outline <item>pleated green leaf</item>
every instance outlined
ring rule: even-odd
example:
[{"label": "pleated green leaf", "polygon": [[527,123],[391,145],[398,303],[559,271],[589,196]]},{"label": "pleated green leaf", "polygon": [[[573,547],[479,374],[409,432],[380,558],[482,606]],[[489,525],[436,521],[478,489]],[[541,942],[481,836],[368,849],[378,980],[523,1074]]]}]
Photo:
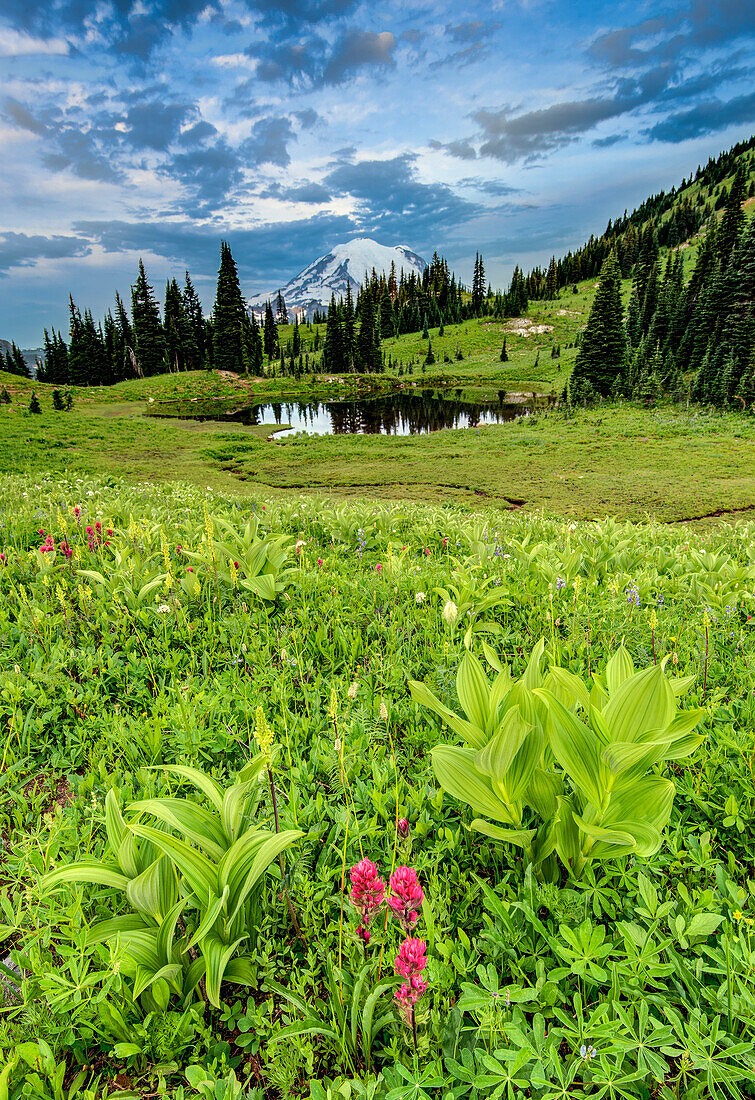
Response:
[{"label": "pleated green leaf", "polygon": [[160,856],[146,870],[136,877],[128,881],[126,892],[129,902],[139,912],[152,918],[159,924],[176,902],[178,894],[178,886],[172,862],[164,856]]},{"label": "pleated green leaf", "polygon": [[524,848],[528,848],[536,833],[536,829],[526,830],[508,829],[497,826],[483,819],[477,818],[471,822],[471,828],[495,840],[512,844]]},{"label": "pleated green leaf", "polygon": [[537,694],[546,702],[549,712],[549,727],[550,745],[556,759],[572,781],[586,802],[600,807],[605,790],[602,773],[603,766],[599,756],[599,746],[595,733],[575,717],[548,689],[538,689]]},{"label": "pleated green leaf", "polygon": [[435,746],[431,753],[433,769],[440,785],[449,794],[472,807],[477,812],[498,821],[512,824],[516,815],[511,807],[494,792],[490,778],[479,770],[475,764],[475,753],[471,750],[450,746]]},{"label": "pleated green leaf", "polygon": [[41,886],[43,891],[51,890],[62,884],[87,883],[107,886],[124,891],[130,880],[117,871],[97,861],[91,861],[83,860],[76,863],[63,866],[51,871],[41,879]]},{"label": "pleated green leaf", "polygon": [[198,804],[182,798],[154,798],[135,802],[128,808],[129,813],[149,814],[164,822],[201,848],[209,858],[217,861],[221,859],[229,843],[217,814]]},{"label": "pleated green leaf", "polygon": [[421,682],[409,680],[409,688],[413,699],[419,704],[428,708],[441,717],[445,723],[463,738],[467,742],[475,748],[482,748],[487,740],[484,729],[469,722],[458,716],[438,700],[434,694]]},{"label": "pleated green leaf", "polygon": [[636,741],[647,731],[666,727],[673,719],[676,712],[675,697],[660,664],[651,666],[626,678],[610,696],[601,713],[611,731],[612,741]]},{"label": "pleated green leaf", "polygon": [[635,673],[634,665],[631,657],[623,643],[606,664],[606,679],[609,696],[614,694],[621,684]]},{"label": "pleated green leaf", "polygon": [[203,938],[201,945],[201,951],[206,963],[205,979],[208,1001],[216,1008],[220,1008],[220,990],[226,967],[239,944],[248,937],[242,935],[230,944],[224,944],[214,933]]},{"label": "pleated green leaf", "polygon": [[198,899],[217,893],[217,869],[206,857],[186,843],[173,835],[162,832],[155,828],[134,823],[129,826],[137,835],[151,841],[159,850],[168,855],[183,876]]},{"label": "pleated green leaf", "polygon": [[490,693],[490,685],[480,662],[476,656],[468,651],[461,660],[456,677],[457,692],[460,704],[470,722],[487,733],[491,732],[489,699]]}]

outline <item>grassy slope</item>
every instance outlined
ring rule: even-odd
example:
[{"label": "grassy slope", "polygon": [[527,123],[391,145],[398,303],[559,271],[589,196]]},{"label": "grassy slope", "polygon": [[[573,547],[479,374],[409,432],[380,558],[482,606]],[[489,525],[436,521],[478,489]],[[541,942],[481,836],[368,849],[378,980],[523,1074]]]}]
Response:
[{"label": "grassy slope", "polygon": [[[49,470],[112,474],[140,480],[178,478],[224,490],[320,491],[338,495],[378,496],[547,509],[583,517],[606,514],[674,520],[755,508],[755,424],[739,417],[689,413],[667,408],[652,412],[625,407],[582,414],[568,422],[556,412],[508,425],[414,437],[316,437],[267,443],[270,425],[251,428],[240,425],[146,418],[143,414],[160,401],[244,403],[274,399],[341,396],[371,382],[360,378],[308,380],[298,384],[293,379],[245,379],[200,372],[124,382],[114,387],[75,391],[73,413],[52,414],[50,388],[0,373],[0,381],[14,397],[12,406],[0,406],[0,470]],[[461,388],[465,399],[497,400],[498,392],[560,392],[577,355],[573,343],[589,313],[597,284],[591,279],[580,284],[576,295],[565,289],[556,303],[532,302],[525,322],[472,321],[430,332],[437,365],[421,370],[427,344],[417,333],[384,342],[393,361],[415,367],[411,376],[393,371],[376,381],[382,386]],[[46,412],[36,418],[22,413],[34,387]],[[698,240],[683,248],[688,272],[696,257]],[[505,334],[510,361],[503,365],[498,357]],[[305,351],[314,341],[314,330],[303,329]],[[622,288],[626,304],[632,286],[628,279]],[[552,345],[561,345],[561,357],[551,358]],[[745,204],[748,215],[755,212],[755,199]],[[290,327],[280,330],[283,342],[290,336]]]}]

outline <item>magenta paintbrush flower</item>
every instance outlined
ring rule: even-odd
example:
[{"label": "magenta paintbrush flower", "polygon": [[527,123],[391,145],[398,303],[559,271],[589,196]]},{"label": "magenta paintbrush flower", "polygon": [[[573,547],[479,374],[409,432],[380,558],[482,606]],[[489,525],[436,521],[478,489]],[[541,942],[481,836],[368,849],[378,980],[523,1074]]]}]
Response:
[{"label": "magenta paintbrush flower", "polygon": [[409,937],[402,944],[394,962],[395,972],[406,979],[395,993],[395,1000],[404,1021],[412,1029],[416,1048],[416,1027],[415,1004],[427,989],[427,982],[422,976],[422,971],[427,967],[426,946],[425,941]]},{"label": "magenta paintbrush flower", "polygon": [[383,903],[385,895],[385,886],[376,865],[368,859],[364,858],[352,867],[350,873],[350,878],[352,886],[351,895],[351,900],[360,917],[357,933],[366,945],[369,941],[370,937],[369,925],[373,917]]},{"label": "magenta paintbrush flower", "polygon": [[390,894],[388,898],[388,903],[392,911],[402,925],[405,931],[410,931],[417,922],[418,912],[423,900],[423,891],[415,871],[411,868],[401,865],[390,877]]}]

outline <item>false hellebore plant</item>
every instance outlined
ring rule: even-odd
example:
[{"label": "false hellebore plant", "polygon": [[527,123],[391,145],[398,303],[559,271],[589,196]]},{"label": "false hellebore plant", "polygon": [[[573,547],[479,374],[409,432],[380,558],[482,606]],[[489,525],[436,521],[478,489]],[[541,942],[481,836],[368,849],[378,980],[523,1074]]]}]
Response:
[{"label": "false hellebore plant", "polygon": [[539,875],[555,875],[554,851],[572,876],[579,879],[588,865],[632,853],[647,857],[658,851],[671,811],[676,787],[660,771],[664,761],[681,759],[695,750],[704,737],[694,732],[705,713],[702,709],[679,711],[675,702],[695,678],[673,680],[665,677],[665,661],[638,672],[623,645],[608,662],[603,677],[595,676],[591,690],[574,674],[555,666],[542,673],[543,640],[534,647],[526,672],[516,681],[486,643],[483,653],[495,672],[491,683],[480,661],[469,651],[461,661],[457,675],[457,693],[465,718],[445,707],[423,683],[409,681],[413,699],[438,714],[466,743],[465,747],[438,745],[432,751],[433,768],[441,787],[480,814],[471,826],[490,837],[522,847]]},{"label": "false hellebore plant", "polygon": [[[43,887],[50,890],[64,883],[97,883],[123,891],[135,912],[103,921],[90,928],[88,943],[109,942],[121,959],[121,971],[134,980],[133,998],[141,997],[147,1010],[165,1009],[172,994],[189,1001],[203,978],[209,1003],[219,1008],[221,981],[255,984],[250,958],[236,952],[253,931],[252,904],[254,889],[276,858],[304,834],[296,830],[273,833],[250,823],[251,805],[267,757],[258,754],[241,771],[235,783],[224,790],[216,780],[197,769],[177,765],[162,769],[192,783],[209,800],[210,808],[183,797],[152,798],[131,803],[123,816],[114,790],[106,796],[105,819],[110,858],[103,861],[82,861],[58,868],[43,878]],[[158,820],[158,827],[141,822],[146,814]]]}]

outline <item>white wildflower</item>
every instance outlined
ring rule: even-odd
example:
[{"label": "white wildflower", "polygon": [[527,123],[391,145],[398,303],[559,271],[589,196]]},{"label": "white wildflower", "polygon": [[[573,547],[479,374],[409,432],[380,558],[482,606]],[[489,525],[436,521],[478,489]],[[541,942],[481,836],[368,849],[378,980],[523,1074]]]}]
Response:
[{"label": "white wildflower", "polygon": [[456,604],[452,600],[448,600],[445,604],[442,611],[442,618],[449,626],[453,626],[458,618],[458,609]]},{"label": "white wildflower", "polygon": [[426,593],[422,591],[418,591],[415,596],[415,600],[418,605],[422,604],[426,599]]}]

